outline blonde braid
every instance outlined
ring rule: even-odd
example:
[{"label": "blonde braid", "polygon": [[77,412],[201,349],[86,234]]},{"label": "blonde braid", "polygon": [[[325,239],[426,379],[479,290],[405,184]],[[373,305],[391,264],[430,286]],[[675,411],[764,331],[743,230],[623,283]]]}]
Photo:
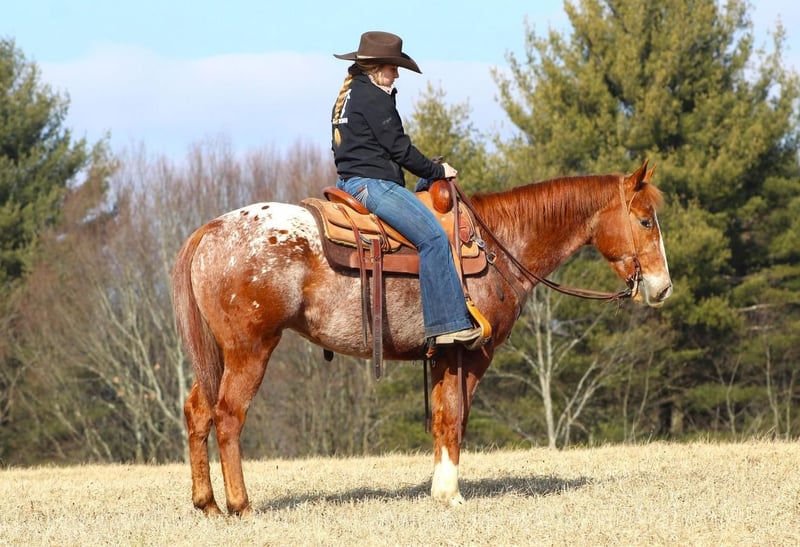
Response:
[{"label": "blonde braid", "polygon": [[334,142],[337,147],[341,144],[341,136],[338,125],[340,120],[340,116],[345,100],[349,93],[350,86],[353,76],[349,71],[345,79],[341,88],[335,105],[332,122],[334,129]]}]

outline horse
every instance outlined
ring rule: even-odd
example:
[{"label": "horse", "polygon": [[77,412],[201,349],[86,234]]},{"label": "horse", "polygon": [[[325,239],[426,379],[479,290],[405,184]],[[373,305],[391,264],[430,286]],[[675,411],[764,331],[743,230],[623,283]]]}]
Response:
[{"label": "horse", "polygon": [[[194,382],[184,404],[194,506],[209,515],[222,513],[215,500],[209,473],[208,436],[215,426],[228,513],[238,516],[253,513],[242,471],[240,439],[249,404],[263,380],[269,359],[286,328],[328,351],[369,359],[371,346],[363,338],[359,319],[362,312],[358,273],[331,268],[324,255],[319,232],[311,213],[299,204],[255,203],[226,213],[198,228],[187,240],[176,257],[172,275],[175,323],[193,364]],[[628,287],[624,294],[639,303],[658,308],[673,293],[657,212],[663,200],[661,192],[650,182],[654,168],[647,170],[647,160],[631,174],[606,174],[564,177],[468,197],[482,230],[490,266],[465,280],[470,297],[491,326],[491,339],[480,350],[470,351],[454,346],[440,346],[430,379],[434,467],[430,491],[432,498],[450,507],[464,502],[458,483],[460,448],[475,390],[491,362],[495,350],[508,336],[534,286],[583,246],[594,246]],[[418,279],[411,275],[385,275],[382,356],[394,360],[419,360],[426,353]]]}]

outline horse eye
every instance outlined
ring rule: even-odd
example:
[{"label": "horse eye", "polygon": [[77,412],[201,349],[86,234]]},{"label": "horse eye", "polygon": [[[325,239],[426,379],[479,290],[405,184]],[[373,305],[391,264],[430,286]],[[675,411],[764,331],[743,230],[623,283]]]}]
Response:
[{"label": "horse eye", "polygon": [[650,218],[641,218],[640,221],[641,226],[645,228],[645,229],[649,229],[652,228],[653,224]]}]

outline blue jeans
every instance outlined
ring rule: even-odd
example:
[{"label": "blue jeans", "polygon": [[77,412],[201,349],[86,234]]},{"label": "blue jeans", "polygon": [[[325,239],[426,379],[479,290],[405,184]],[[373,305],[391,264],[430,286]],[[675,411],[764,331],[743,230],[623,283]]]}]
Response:
[{"label": "blue jeans", "polygon": [[419,275],[425,333],[426,338],[470,328],[472,324],[466,305],[463,289],[453,261],[451,248],[447,235],[438,220],[412,192],[395,182],[378,179],[355,177],[347,181],[337,180],[337,187],[351,194],[369,210],[397,230],[416,246],[420,260]]}]

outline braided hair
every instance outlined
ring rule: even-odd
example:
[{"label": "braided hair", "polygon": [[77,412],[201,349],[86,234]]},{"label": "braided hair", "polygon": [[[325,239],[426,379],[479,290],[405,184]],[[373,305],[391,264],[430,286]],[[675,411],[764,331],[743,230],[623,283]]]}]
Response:
[{"label": "braided hair", "polygon": [[354,76],[361,74],[372,74],[379,70],[382,65],[374,63],[369,63],[355,62],[348,69],[348,73],[344,80],[336,101],[332,118],[333,130],[333,139],[336,146],[341,145],[341,135],[338,127],[342,119],[341,114],[347,99],[349,97],[350,85]]}]

